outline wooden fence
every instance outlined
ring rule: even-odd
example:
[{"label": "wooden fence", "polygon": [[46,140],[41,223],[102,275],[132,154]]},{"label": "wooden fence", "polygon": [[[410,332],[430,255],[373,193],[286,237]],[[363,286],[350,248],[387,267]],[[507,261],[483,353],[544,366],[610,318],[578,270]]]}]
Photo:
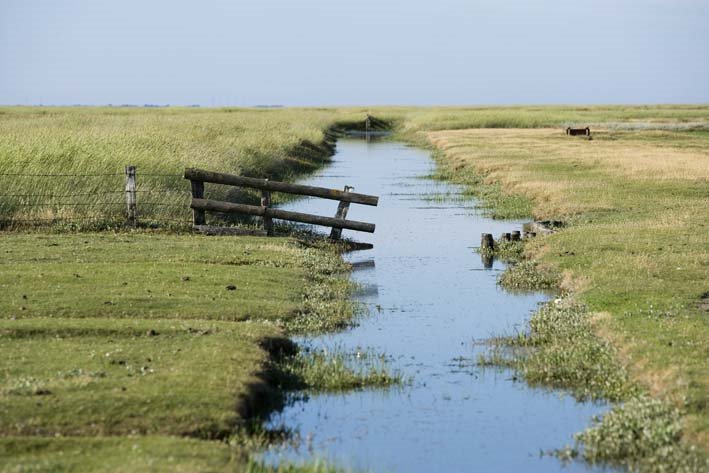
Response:
[{"label": "wooden fence", "polygon": [[[355,203],[373,206],[378,205],[378,197],[369,195],[354,193],[352,187],[346,185],[343,191],[331,189],[246,177],[191,168],[187,168],[183,178],[190,180],[192,192],[193,226],[198,229],[219,234],[217,229],[206,227],[206,212],[231,213],[263,217],[264,229],[269,236],[273,235],[273,218],[277,219],[331,227],[330,239],[339,240],[343,229],[374,233],[375,224],[346,219],[350,203]],[[340,202],[334,217],[327,217],[279,209],[271,207],[271,192],[278,192],[336,200]],[[259,206],[204,199],[204,183],[211,183],[257,189],[261,191],[261,205]]]}]

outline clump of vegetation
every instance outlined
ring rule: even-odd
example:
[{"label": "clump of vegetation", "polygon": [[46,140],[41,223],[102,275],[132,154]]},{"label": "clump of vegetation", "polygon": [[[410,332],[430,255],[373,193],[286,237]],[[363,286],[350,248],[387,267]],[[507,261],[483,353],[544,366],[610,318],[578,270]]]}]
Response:
[{"label": "clump of vegetation", "polygon": [[694,448],[681,443],[683,430],[681,412],[664,402],[643,395],[631,399],[602,416],[594,419],[594,425],[575,436],[577,447],[557,453],[563,457],[580,456],[590,463],[596,463],[625,466],[631,470],[655,473],[668,472],[695,473],[709,470],[709,459],[703,456]]},{"label": "clump of vegetation", "polygon": [[599,399],[620,400],[635,392],[636,388],[629,383],[627,373],[617,360],[615,351],[610,343],[597,337],[593,331],[587,310],[582,306],[563,301],[549,303],[535,313],[530,322],[530,332],[526,339],[526,345],[536,347],[528,356],[522,359],[520,369],[525,379],[532,384],[545,385],[568,389],[579,399]]},{"label": "clump of vegetation", "polygon": [[307,333],[312,334],[328,332],[347,327],[353,323],[354,317],[358,310],[358,306],[350,297],[354,288],[354,284],[344,276],[349,271],[349,265],[341,259],[335,248],[325,243],[320,242],[317,248],[309,248],[302,250],[301,264],[306,270],[304,274],[307,284],[302,293],[302,302],[297,310],[283,322],[290,333]]},{"label": "clump of vegetation", "polygon": [[[616,358],[616,353],[611,345],[595,335],[587,310],[582,306],[563,299],[558,299],[541,307],[530,319],[530,332],[513,337],[495,339],[496,345],[489,354],[485,355],[479,360],[482,365],[500,365],[515,368],[529,384],[548,386],[569,390],[580,400],[601,398],[613,400],[626,399],[638,390],[628,380],[628,375]],[[508,347],[524,349],[509,352]]]},{"label": "clump of vegetation", "polygon": [[291,389],[306,389],[310,391],[342,391],[370,387],[386,387],[403,384],[404,380],[401,374],[390,372],[384,355],[374,353],[366,350],[349,353],[337,349],[302,350],[294,356],[286,357],[279,363],[284,388]]},{"label": "clump of vegetation", "polygon": [[501,274],[498,280],[498,284],[507,289],[516,290],[550,290],[558,287],[560,279],[559,274],[550,267],[541,265],[532,260],[523,260],[516,264],[510,266]]},{"label": "clump of vegetation", "polygon": [[281,463],[276,466],[268,465],[262,462],[254,460],[250,460],[243,471],[245,473],[344,473],[349,470],[342,469],[322,460],[316,460],[309,463],[300,464],[286,463]]},{"label": "clump of vegetation", "polygon": [[520,240],[518,241],[496,240],[493,249],[485,248],[480,248],[479,253],[483,256],[496,258],[508,263],[514,263],[518,262],[523,258],[524,242]]}]

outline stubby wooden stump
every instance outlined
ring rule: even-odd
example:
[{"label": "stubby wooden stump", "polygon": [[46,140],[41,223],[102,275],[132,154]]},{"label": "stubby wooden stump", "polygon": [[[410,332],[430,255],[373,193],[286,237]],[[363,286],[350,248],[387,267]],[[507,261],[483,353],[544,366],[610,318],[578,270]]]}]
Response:
[{"label": "stubby wooden stump", "polygon": [[520,231],[514,231],[512,232],[511,233],[511,241],[520,241],[521,237],[521,235]]},{"label": "stubby wooden stump", "polygon": [[483,233],[481,236],[481,250],[494,251],[494,240],[492,234],[487,233]]}]

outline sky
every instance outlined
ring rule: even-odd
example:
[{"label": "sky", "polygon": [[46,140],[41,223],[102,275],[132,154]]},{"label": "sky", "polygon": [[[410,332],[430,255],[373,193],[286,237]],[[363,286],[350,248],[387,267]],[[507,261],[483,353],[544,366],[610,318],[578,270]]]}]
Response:
[{"label": "sky", "polygon": [[155,104],[221,106],[285,105],[289,106],[366,105],[443,105],[709,103],[709,0],[280,0],[0,0],[0,104],[90,105],[113,104]]}]

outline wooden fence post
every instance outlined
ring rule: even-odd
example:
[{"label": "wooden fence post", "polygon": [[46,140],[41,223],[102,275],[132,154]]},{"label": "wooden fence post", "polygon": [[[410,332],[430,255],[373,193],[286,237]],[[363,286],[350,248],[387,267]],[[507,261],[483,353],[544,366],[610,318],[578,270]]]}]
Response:
[{"label": "wooden fence post", "polygon": [[127,225],[133,227],[137,226],[137,207],[136,188],[137,190],[136,181],[136,166],[128,166],[125,168],[126,178],[126,184],[125,189],[127,209]]},{"label": "wooden fence post", "polygon": [[492,234],[486,233],[482,233],[481,238],[481,250],[494,251],[494,242]]},{"label": "wooden fence post", "polygon": [[[191,190],[193,199],[204,199],[204,182],[202,181],[191,180]],[[205,210],[193,209],[193,225],[195,226],[202,225],[206,224]]]},{"label": "wooden fence post", "polygon": [[[350,204],[349,202],[340,201],[334,218],[342,219],[346,219],[346,218]],[[331,230],[330,239],[333,240],[340,240],[342,235],[342,228],[335,228],[334,226]],[[354,187],[348,186],[344,186],[344,192],[348,193],[354,190]]]},{"label": "wooden fence post", "polygon": [[[273,236],[274,232],[273,225],[273,221],[266,211],[264,214],[263,219],[264,227],[265,231],[266,229],[267,236]],[[261,202],[261,206],[264,207],[264,210],[270,208],[271,204],[271,192],[267,190],[263,189],[262,192]],[[268,181],[268,179],[265,180]]]},{"label": "wooden fence post", "polygon": [[520,231],[514,231],[512,232],[511,233],[511,241],[520,241],[521,239],[521,235]]}]

